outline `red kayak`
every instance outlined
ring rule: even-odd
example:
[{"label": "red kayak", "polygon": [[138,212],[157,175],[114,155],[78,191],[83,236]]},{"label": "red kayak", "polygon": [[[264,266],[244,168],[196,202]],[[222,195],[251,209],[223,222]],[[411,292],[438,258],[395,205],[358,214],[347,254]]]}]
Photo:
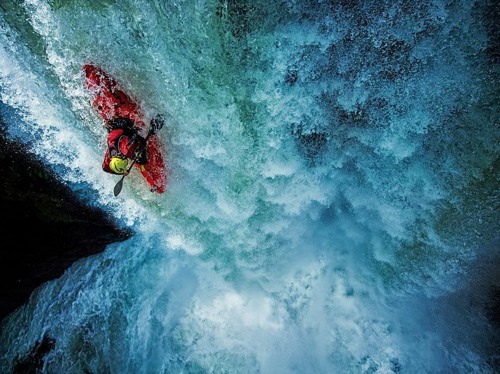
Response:
[{"label": "red kayak", "polygon": [[[83,71],[85,75],[85,82],[93,97],[93,105],[95,109],[105,121],[106,126],[112,120],[118,117],[127,118],[131,120],[140,126],[147,128],[142,119],[143,115],[138,104],[133,101],[119,86],[117,82],[100,68],[92,64],[84,64]],[[149,135],[147,142],[149,161],[146,165],[141,165],[135,164],[151,187],[151,191],[159,193],[164,193],[167,182],[164,159],[161,152],[161,143],[159,139],[156,135]]]}]

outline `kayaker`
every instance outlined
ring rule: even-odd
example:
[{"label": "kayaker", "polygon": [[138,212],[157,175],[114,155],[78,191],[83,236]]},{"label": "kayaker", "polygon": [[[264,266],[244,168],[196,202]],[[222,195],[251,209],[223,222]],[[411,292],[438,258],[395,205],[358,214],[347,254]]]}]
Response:
[{"label": "kayaker", "polygon": [[[107,148],[102,165],[103,171],[113,174],[127,175],[128,159],[135,159],[137,164],[141,165],[148,164],[147,139],[140,135],[140,128],[135,125],[133,121],[127,118],[119,118],[121,117],[106,122],[106,128],[108,129],[107,144]],[[160,114],[151,120],[150,134],[153,134],[163,127],[164,121]]]}]

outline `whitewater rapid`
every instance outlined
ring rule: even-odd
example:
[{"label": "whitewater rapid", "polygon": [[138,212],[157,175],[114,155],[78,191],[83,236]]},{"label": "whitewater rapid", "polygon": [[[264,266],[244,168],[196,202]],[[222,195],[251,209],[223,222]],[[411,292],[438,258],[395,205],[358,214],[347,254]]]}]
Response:
[{"label": "whitewater rapid", "polygon": [[[107,211],[119,224],[134,229],[134,237],[107,247],[104,253],[75,262],[62,277],[41,286],[26,305],[3,321],[0,344],[0,367],[7,373],[45,334],[54,339],[56,347],[45,356],[43,373],[431,373],[466,372],[494,373],[499,363],[498,321],[488,319],[487,306],[499,288],[498,203],[498,68],[495,62],[493,1],[358,1],[320,2],[107,0],[103,1],[61,0],[8,1],[0,5],[0,99],[9,109],[8,135],[26,144],[82,199]],[[106,133],[85,89],[81,68],[87,61],[99,65],[139,101],[148,119],[160,112],[168,119],[161,136],[168,165],[168,185],[165,195],[151,194],[140,175],[130,174],[118,198],[112,192],[118,178],[101,171]]]}]

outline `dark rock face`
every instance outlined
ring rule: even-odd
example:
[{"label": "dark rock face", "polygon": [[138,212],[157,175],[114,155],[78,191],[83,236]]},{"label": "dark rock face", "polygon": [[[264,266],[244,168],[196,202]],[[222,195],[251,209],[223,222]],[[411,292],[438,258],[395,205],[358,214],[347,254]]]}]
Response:
[{"label": "dark rock face", "polygon": [[101,252],[110,243],[127,239],[132,233],[121,229],[111,221],[105,212],[87,206],[78,199],[73,192],[42,167],[22,146],[9,140],[0,125],[0,316],[0,320],[27,302],[32,292],[44,282],[58,278],[76,260]]},{"label": "dark rock face", "polygon": [[32,373],[34,374],[42,372],[43,364],[44,357],[54,348],[56,343],[54,339],[45,334],[42,340],[35,343],[35,344],[26,356],[18,359],[15,364],[13,370],[13,374],[25,374]]}]

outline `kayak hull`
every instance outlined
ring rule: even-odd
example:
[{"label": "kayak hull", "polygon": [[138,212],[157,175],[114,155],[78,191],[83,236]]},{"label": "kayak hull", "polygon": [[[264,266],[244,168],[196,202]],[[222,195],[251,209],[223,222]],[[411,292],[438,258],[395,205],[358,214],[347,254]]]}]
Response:
[{"label": "kayak hull", "polygon": [[[139,105],[133,100],[123,91],[114,78],[107,74],[100,68],[92,64],[85,64],[82,69],[85,76],[85,83],[92,96],[92,103],[95,110],[104,120],[106,127],[114,119],[120,117],[129,119],[145,129],[147,127],[143,120],[143,114]],[[164,193],[167,182],[164,158],[162,152],[162,145],[160,140],[157,135],[150,135],[147,140],[148,156],[149,163],[142,165],[135,164],[135,165],[149,185],[152,192]]]}]

